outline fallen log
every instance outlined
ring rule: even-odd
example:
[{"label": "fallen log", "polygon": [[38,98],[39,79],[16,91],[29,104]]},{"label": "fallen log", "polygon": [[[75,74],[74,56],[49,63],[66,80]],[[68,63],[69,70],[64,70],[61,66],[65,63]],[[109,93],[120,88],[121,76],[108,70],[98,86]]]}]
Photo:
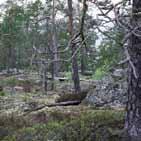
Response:
[{"label": "fallen log", "polygon": [[49,107],[62,106],[67,106],[74,105],[78,105],[82,102],[80,101],[65,101],[67,102],[62,102],[46,105]]},{"label": "fallen log", "polygon": [[80,101],[65,101],[67,102],[63,102],[50,104],[43,105],[39,107],[37,107],[33,109],[24,110],[24,112],[27,112],[23,115],[26,115],[32,112],[40,110],[46,107],[50,107],[63,106],[69,106],[73,105],[71,106],[78,105],[82,102]]}]

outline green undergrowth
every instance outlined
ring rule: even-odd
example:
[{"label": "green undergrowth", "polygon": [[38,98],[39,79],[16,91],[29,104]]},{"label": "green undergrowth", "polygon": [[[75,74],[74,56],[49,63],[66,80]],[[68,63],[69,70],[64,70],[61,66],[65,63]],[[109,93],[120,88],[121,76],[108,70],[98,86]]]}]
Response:
[{"label": "green undergrowth", "polygon": [[122,111],[106,110],[89,110],[85,111],[73,112],[73,111],[68,113],[65,111],[60,111],[57,110],[53,111],[49,112],[51,113],[45,112],[41,112],[31,116],[27,117],[20,117],[13,115],[4,117],[0,116],[0,141],[120,141],[120,133],[123,127],[124,117],[124,112]]},{"label": "green undergrowth", "polygon": [[106,68],[97,68],[94,75],[92,77],[93,80],[100,80],[105,76],[107,75],[108,71]]},{"label": "green undergrowth", "polygon": [[2,91],[0,91],[0,98],[2,96],[6,96],[6,93]]}]

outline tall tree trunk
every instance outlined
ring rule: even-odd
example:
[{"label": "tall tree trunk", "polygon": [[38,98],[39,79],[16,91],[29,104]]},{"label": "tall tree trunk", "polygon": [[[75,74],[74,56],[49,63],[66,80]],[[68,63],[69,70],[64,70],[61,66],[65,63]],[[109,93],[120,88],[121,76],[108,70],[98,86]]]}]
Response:
[{"label": "tall tree trunk", "polygon": [[[74,57],[72,59],[72,78],[74,82],[74,88],[76,93],[79,93],[80,91],[80,83],[78,69],[77,55],[74,55]],[[69,22],[69,28],[70,38],[72,38],[74,34],[73,23],[73,13],[72,0],[68,0],[68,8]],[[72,55],[74,54],[77,48],[77,46],[76,45],[72,43],[71,46],[72,51]]]},{"label": "tall tree trunk", "polygon": [[84,42],[85,38],[84,33],[84,27],[86,14],[88,7],[86,3],[87,0],[83,0],[83,4],[82,15],[80,23],[80,33],[82,41],[83,42],[85,43],[84,44],[82,48],[81,49],[81,73],[84,75],[87,68],[87,62],[86,49],[86,45],[87,47],[86,42]]},{"label": "tall tree trunk", "polygon": [[[53,53],[54,51],[53,56],[53,60],[58,60],[58,55],[57,50],[58,52],[57,46],[56,31],[55,15],[55,0],[53,0],[53,4],[52,19],[52,39]],[[59,68],[58,61],[54,61],[53,63],[53,67],[54,75],[57,76],[58,76],[59,70]]]},{"label": "tall tree trunk", "polygon": [[41,73],[40,71],[41,75],[42,87],[44,95],[45,94],[47,94],[47,89],[48,91],[47,86],[48,86],[47,83],[47,78],[48,80],[47,73],[47,66],[46,62],[42,61],[41,64]]},{"label": "tall tree trunk", "polygon": [[[127,115],[126,120],[125,127],[127,130],[130,137],[131,141],[141,141],[141,35],[140,37],[133,34],[130,39],[129,49],[129,53],[132,61],[134,65],[134,68],[131,64],[129,67],[128,87],[128,96],[127,111]],[[140,25],[141,21],[141,14],[140,16],[141,10],[141,0],[133,0],[133,16],[131,21],[132,21],[131,23],[133,27]],[[141,34],[141,27],[137,29],[140,31]]]},{"label": "tall tree trunk", "polygon": [[7,56],[8,60],[7,65],[7,72],[9,73],[10,72],[11,64],[12,52],[12,48],[10,47],[12,46],[8,47],[8,52]]}]

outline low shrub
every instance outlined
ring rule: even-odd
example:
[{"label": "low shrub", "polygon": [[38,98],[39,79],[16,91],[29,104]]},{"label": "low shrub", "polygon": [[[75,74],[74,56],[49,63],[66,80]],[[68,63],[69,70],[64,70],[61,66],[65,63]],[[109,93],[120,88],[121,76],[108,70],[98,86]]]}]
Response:
[{"label": "low shrub", "polygon": [[0,96],[6,96],[6,93],[4,91],[0,91]]},{"label": "low shrub", "polygon": [[[11,126],[7,129],[11,129],[12,128],[13,133],[6,136],[1,140],[0,141],[45,141],[49,140],[54,141],[121,141],[121,138],[120,133],[123,127],[124,117],[124,112],[120,111],[106,110],[93,110],[89,111],[79,112],[82,113],[78,116],[74,116],[71,118],[67,118],[68,115],[64,116],[66,114],[62,114],[64,113],[58,111],[57,114],[53,113],[49,116],[52,116],[51,120],[45,123],[41,123],[27,124],[18,120],[12,120],[22,123],[20,126]],[[61,116],[58,119],[58,115],[63,115]],[[9,126],[9,124],[5,124],[5,125]],[[13,122],[14,125],[16,123],[14,122]]]}]

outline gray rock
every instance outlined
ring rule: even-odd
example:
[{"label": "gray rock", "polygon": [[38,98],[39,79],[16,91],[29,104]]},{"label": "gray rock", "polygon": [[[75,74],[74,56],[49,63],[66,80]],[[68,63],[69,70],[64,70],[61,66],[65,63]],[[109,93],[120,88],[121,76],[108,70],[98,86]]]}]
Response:
[{"label": "gray rock", "polygon": [[120,107],[124,106],[127,100],[126,94],[127,90],[127,82],[123,80],[122,82],[122,80],[118,81],[114,82],[116,81],[110,76],[108,76],[104,78],[100,81],[95,83],[96,87],[95,89],[90,89],[88,93],[86,98],[84,99],[82,103],[87,104],[98,106],[99,106],[102,107],[100,106],[106,107],[104,106],[113,107]]},{"label": "gray rock", "polygon": [[2,139],[7,136],[9,135],[9,133],[8,129],[3,129],[5,128],[0,127],[0,139]]},{"label": "gray rock", "polygon": [[114,72],[112,72],[111,76],[115,79],[122,79],[126,77],[127,73],[127,69],[115,69]]}]

